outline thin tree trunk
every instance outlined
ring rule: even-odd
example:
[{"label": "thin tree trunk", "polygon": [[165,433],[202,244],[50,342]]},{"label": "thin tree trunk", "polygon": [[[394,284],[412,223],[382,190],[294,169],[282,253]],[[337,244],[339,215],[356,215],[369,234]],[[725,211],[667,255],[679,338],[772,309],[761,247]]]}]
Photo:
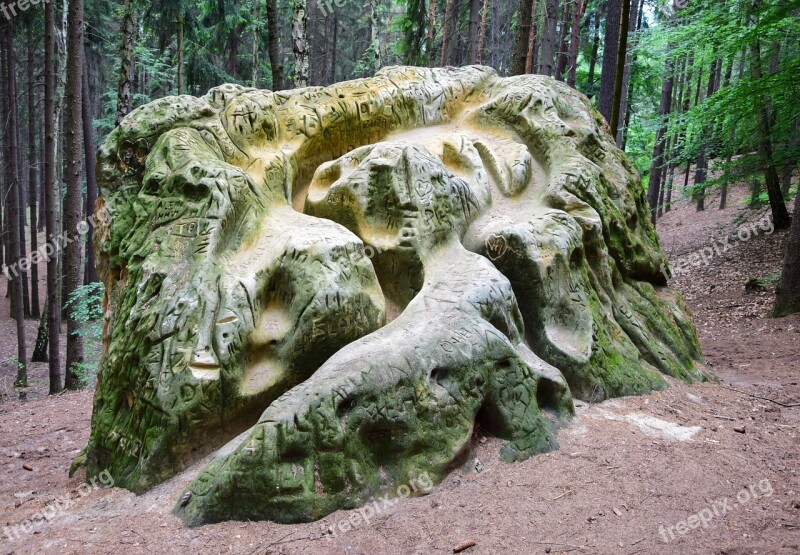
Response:
[{"label": "thin tree trunk", "polygon": [[[92,125],[93,119],[91,113],[90,105],[88,64],[85,64],[82,97],[82,117],[83,137],[86,177],[86,188],[87,192],[84,212],[86,219],[93,220],[95,203],[97,198],[98,191],[96,175],[96,152]],[[84,270],[83,282],[87,285],[98,281],[98,277],[96,272],[92,233],[88,231],[85,241],[85,252],[86,262]]]},{"label": "thin tree trunk", "polygon": [[[519,0],[519,13],[515,35],[515,39],[511,71],[512,75],[520,75],[526,72],[527,61],[529,49],[529,44],[532,13],[532,0]],[[449,6],[450,0],[447,1]]]},{"label": "thin tree trunk", "polygon": [[295,60],[295,64],[294,87],[299,88],[308,86],[308,51],[307,28],[307,0],[293,0],[292,38],[293,49]]},{"label": "thin tree trunk", "polygon": [[591,87],[594,83],[599,51],[600,33],[600,17],[596,12],[594,15],[594,37],[592,46],[592,50],[590,58],[590,64],[587,84]]},{"label": "thin tree trunk", "polygon": [[[83,48],[83,21],[84,11],[83,0],[70,0],[69,5],[70,22],[68,36],[67,69],[67,78],[65,92],[65,172],[66,196],[64,201],[65,221],[65,232],[71,235],[80,227],[83,211],[82,186],[82,116]],[[70,306],[67,315],[67,339],[65,379],[65,386],[69,389],[77,389],[80,385],[79,373],[84,361],[83,338],[78,334],[80,326]],[[82,242],[73,240],[66,245],[64,252],[64,263],[66,274],[67,295],[73,295],[82,283]]]},{"label": "thin tree trunk", "polygon": [[[782,177],[782,186],[781,191],[784,198],[787,199],[791,185],[791,180],[794,170],[797,165],[797,158],[796,156],[789,160],[785,167]],[[798,134],[798,117],[796,114],[793,121],[789,144],[789,152],[796,153],[800,142]]]},{"label": "thin tree trunk", "polygon": [[525,74],[530,74],[533,72],[535,57],[535,48],[536,28],[537,10],[538,12],[537,0],[533,0],[531,10],[531,21],[528,38],[528,48],[526,58]]},{"label": "thin tree trunk", "polygon": [[572,27],[572,31],[570,43],[569,58],[568,62],[569,68],[567,80],[567,84],[574,88],[576,84],[576,76],[578,55],[580,47],[580,24],[588,4],[588,0],[574,0],[575,4],[573,10]]},{"label": "thin tree trunk", "polygon": [[[45,126],[44,180],[46,211],[46,233],[49,238],[56,237],[60,231],[58,227],[56,191],[56,134],[55,99],[56,89],[55,30],[54,9],[51,2],[47,2],[44,7],[45,13],[45,108],[44,112]],[[63,388],[60,364],[60,309],[58,273],[59,269],[58,255],[48,257],[47,268],[47,288],[49,352],[48,360],[49,366],[49,394],[59,393]]]},{"label": "thin tree trunk", "polygon": [[[280,60],[280,56],[278,34],[278,13],[276,0],[266,0],[267,21],[268,43],[268,52],[270,60],[272,80],[272,90],[282,90],[283,86],[283,66]],[[334,82],[336,78],[334,74]]]},{"label": "thin tree trunk", "polygon": [[370,37],[371,35],[370,48],[373,56],[372,63],[372,72],[373,74],[379,70],[382,66],[382,60],[379,37],[378,36],[379,23],[378,4],[378,0],[369,0],[370,10]]},{"label": "thin tree trunk", "polygon": [[[780,187],[779,179],[773,156],[773,150],[771,136],[771,127],[768,100],[762,97],[755,100],[758,104],[757,113],[759,141],[759,152],[762,162],[766,188],[772,212],[775,229],[787,229],[790,224],[790,219]],[[760,42],[756,36],[751,45],[751,73],[754,81],[758,82],[762,80]],[[758,0],[754,0],[753,5],[754,12],[758,6]]]},{"label": "thin tree trunk", "polygon": [[564,81],[564,75],[567,68],[569,54],[567,41],[570,36],[569,29],[572,16],[572,0],[563,0],[562,9],[562,19],[556,70],[555,76],[557,80]]},{"label": "thin tree trunk", "polygon": [[[688,55],[686,85],[686,94],[682,111],[685,113],[689,110],[691,103],[691,95],[693,75],[694,52],[690,51]],[[684,176],[683,193],[686,194],[688,187],[689,177],[690,175],[691,161],[689,160],[686,165]]]},{"label": "thin tree trunk", "polygon": [[656,212],[659,196],[661,171],[664,159],[665,138],[667,130],[668,118],[671,111],[671,106],[672,90],[674,81],[672,60],[668,58],[665,65],[664,78],[662,87],[659,111],[660,127],[658,131],[651,162],[648,187],[648,201],[651,211],[651,215],[654,226],[655,225],[657,212]]},{"label": "thin tree trunk", "polygon": [[[623,126],[620,126],[616,135],[617,145],[621,147],[624,143],[624,136],[628,127],[630,115],[629,108],[629,95],[632,67],[634,59],[635,44],[631,44],[626,56],[623,74],[623,82],[620,103],[620,115],[625,114],[625,122]],[[635,27],[629,35],[629,41],[633,43],[634,35],[640,30],[642,19],[642,15],[644,0],[633,0],[632,11],[630,16],[631,20],[636,22]]]},{"label": "thin tree trunk", "polygon": [[178,19],[177,52],[178,56],[177,79],[178,94],[180,95],[184,94],[185,87],[184,66],[184,42],[185,20],[184,14],[181,14]]},{"label": "thin tree trunk", "polygon": [[[426,65],[431,66],[433,58],[434,42],[436,19],[436,0],[429,0],[428,22],[426,46]],[[484,7],[483,24],[485,26],[486,15]],[[479,48],[479,58],[482,53],[482,48]],[[481,33],[485,33],[485,28],[483,28]],[[488,0],[484,0],[484,6],[485,5]],[[483,34],[481,38],[485,38],[485,34]],[[479,59],[477,63],[481,63]]]},{"label": "thin tree trunk", "polygon": [[622,0],[622,15],[619,36],[619,42],[617,54],[614,85],[613,88],[613,99],[610,124],[612,136],[616,137],[618,132],[625,68],[625,63],[627,59],[627,47],[629,32],[630,13],[631,3],[638,0]]},{"label": "thin tree trunk", "polygon": [[[713,123],[706,126],[702,133],[700,150],[696,166],[695,177],[694,199],[697,203],[697,212],[705,210],[705,189],[704,185],[707,179],[708,161],[708,144]],[[718,60],[714,60],[711,65],[707,93],[707,98],[709,98],[714,94],[716,87],[715,80],[717,69]]]},{"label": "thin tree trunk", "polygon": [[332,83],[337,81],[336,77],[338,42],[338,32],[339,26],[338,17],[338,13],[334,11],[333,16],[333,38],[332,42],[331,63]]},{"label": "thin tree trunk", "polygon": [[[20,212],[23,207],[17,162],[17,102],[15,61],[13,46],[14,42],[13,19],[6,24],[5,40],[7,61],[6,65],[7,73],[5,77],[9,100],[8,105],[9,110],[6,127],[6,151],[8,155],[5,161],[9,197],[8,202],[11,208],[8,214],[10,223],[12,260],[17,270],[23,262],[23,254],[21,248],[21,238],[18,224]],[[19,389],[20,400],[26,398],[27,380],[27,358],[23,299],[22,275],[12,270],[11,275],[15,284],[11,312],[16,321],[17,343],[17,372],[14,385]]]},{"label": "thin tree trunk", "polygon": [[[38,224],[37,220],[38,214],[38,172],[37,154],[38,148],[36,142],[37,136],[36,129],[35,92],[34,65],[34,38],[30,35],[28,43],[27,69],[28,133],[29,196],[30,210],[30,250],[32,254],[38,251]],[[39,273],[38,257],[32,257],[30,269],[31,299],[31,317],[40,318]]]},{"label": "thin tree trunk", "polygon": [[453,0],[446,0],[445,7],[445,11],[443,23],[443,37],[441,51],[440,66],[443,67],[446,65],[448,48],[449,32],[451,15],[452,3]]},{"label": "thin tree trunk", "polygon": [[795,204],[790,233],[780,281],[776,290],[776,298],[773,315],[778,317],[800,312],[800,192],[795,197]]},{"label": "thin tree trunk", "polygon": [[134,15],[135,11],[134,0],[124,0],[123,9],[123,15],[120,33],[121,44],[120,53],[120,66],[117,101],[117,112],[115,125],[119,125],[124,117],[131,111],[132,100],[133,49],[134,31]]},{"label": "thin tree trunk", "polygon": [[557,37],[558,8],[559,0],[546,0],[545,5],[545,30],[543,34],[539,63],[538,73],[549,76],[553,76],[554,70],[554,60]]},{"label": "thin tree trunk", "polygon": [[481,18],[478,43],[475,63],[481,65],[483,60],[483,52],[485,47],[486,37],[487,21],[488,17],[487,16],[489,9],[489,0],[483,0],[483,4],[481,14]]},{"label": "thin tree trunk", "polygon": [[469,36],[469,64],[476,64],[478,59],[479,40],[480,26],[481,28],[480,17],[481,0],[470,0]]},{"label": "thin tree trunk", "polygon": [[260,8],[261,4],[260,0],[255,0],[254,13],[253,34],[252,41],[253,41],[251,54],[252,62],[251,84],[255,89],[258,85],[259,73],[259,62],[261,26],[260,13]]},{"label": "thin tree trunk", "polygon": [[607,122],[611,122],[614,102],[614,92],[616,77],[615,73],[617,66],[617,54],[619,49],[620,27],[620,21],[623,0],[609,0],[606,21],[606,28],[601,75],[598,109]]}]

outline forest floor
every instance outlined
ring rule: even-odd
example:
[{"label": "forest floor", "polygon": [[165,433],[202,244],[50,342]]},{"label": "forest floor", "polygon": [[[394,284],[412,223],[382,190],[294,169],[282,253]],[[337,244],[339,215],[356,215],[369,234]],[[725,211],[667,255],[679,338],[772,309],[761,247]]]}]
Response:
[{"label": "forest floor", "polygon": [[[178,496],[204,462],[139,497],[121,489],[81,488],[83,473],[67,478],[67,467],[88,439],[92,396],[91,390],[46,397],[46,364],[31,364],[32,387],[25,402],[18,401],[12,387],[14,364],[3,363],[0,390],[0,520],[0,553],[131,553],[309,553],[313,554],[450,553],[463,542],[475,540],[466,553],[744,554],[800,553],[800,406],[786,407],[800,402],[800,315],[779,319],[767,318],[775,291],[770,279],[780,271],[787,233],[771,233],[762,219],[768,211],[751,212],[738,204],[747,193],[744,187],[733,189],[728,210],[719,211],[716,197],[709,200],[707,212],[697,214],[689,203],[680,202],[658,223],[661,242],[676,270],[671,284],[684,294],[694,314],[707,364],[722,381],[691,386],[672,381],[670,389],[647,396],[616,399],[597,405],[578,404],[576,418],[558,434],[559,450],[510,465],[498,460],[499,441],[476,431],[470,461],[425,496],[371,504],[372,512],[340,511],[312,524],[280,525],[267,522],[229,522],[188,530],[170,512]],[[0,357],[6,361],[16,353],[14,327],[5,302],[0,320]],[[762,278],[764,289],[744,287],[750,278]],[[29,350],[35,340],[36,322],[28,322]],[[40,516],[49,504],[51,520]]]}]

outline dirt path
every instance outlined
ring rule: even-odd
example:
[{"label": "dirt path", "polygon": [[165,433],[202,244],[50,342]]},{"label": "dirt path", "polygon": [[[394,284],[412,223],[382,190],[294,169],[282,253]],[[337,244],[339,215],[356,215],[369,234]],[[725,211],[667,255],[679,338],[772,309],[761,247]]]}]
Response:
[{"label": "dirt path", "polygon": [[[756,214],[746,241],[738,223],[744,212],[734,206],[746,191],[732,191],[732,208],[720,213],[713,198],[708,211],[698,215],[681,203],[658,224],[663,245],[677,271],[672,285],[683,291],[693,311],[708,364],[722,380],[720,384],[685,385],[674,382],[669,390],[644,397],[623,398],[592,406],[578,405],[576,419],[559,434],[560,450],[512,466],[498,460],[499,442],[476,431],[473,456],[463,468],[422,498],[377,500],[362,510],[337,512],[316,523],[288,526],[269,523],[226,523],[188,530],[170,513],[177,496],[201,465],[139,497],[120,489],[80,488],[82,477],[67,478],[66,470],[88,436],[92,394],[87,391],[46,398],[46,364],[33,367],[34,388],[25,404],[7,395],[0,404],[0,528],[0,553],[315,553],[448,553],[468,539],[477,543],[464,553],[591,553],[638,554],[711,553],[800,553],[800,407],[781,407],[800,402],[800,315],[771,321],[766,318],[773,296],[773,286],[747,293],[745,283],[751,278],[767,278],[779,270],[786,233],[769,233]],[[5,307],[0,327],[2,357],[14,353],[13,331]],[[1,374],[5,383],[12,381],[13,368],[5,363]],[[52,518],[25,522],[47,508]],[[31,323],[29,344],[33,344],[36,325]]]}]

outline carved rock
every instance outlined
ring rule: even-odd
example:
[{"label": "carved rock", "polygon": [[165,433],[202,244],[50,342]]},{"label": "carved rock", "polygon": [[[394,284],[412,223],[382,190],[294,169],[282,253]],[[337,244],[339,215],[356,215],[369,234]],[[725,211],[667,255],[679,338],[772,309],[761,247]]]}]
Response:
[{"label": "carved rock", "polygon": [[110,136],[99,155],[102,191],[95,234],[99,272],[106,286],[104,349],[86,458],[89,476],[108,469],[117,484],[139,492],[170,477],[235,436],[192,483],[175,510],[191,525],[227,519],[313,520],[424,476],[439,481],[466,456],[475,422],[507,441],[500,455],[512,462],[555,447],[554,430],[572,415],[572,397],[592,401],[664,388],[663,373],[687,381],[707,378],[692,323],[680,297],[665,287],[667,271],[636,174],[585,97],[548,77],[528,76],[502,79],[486,67],[454,69],[386,68],[370,79],[277,93],[225,85],[201,97],[165,98],[134,111]]}]

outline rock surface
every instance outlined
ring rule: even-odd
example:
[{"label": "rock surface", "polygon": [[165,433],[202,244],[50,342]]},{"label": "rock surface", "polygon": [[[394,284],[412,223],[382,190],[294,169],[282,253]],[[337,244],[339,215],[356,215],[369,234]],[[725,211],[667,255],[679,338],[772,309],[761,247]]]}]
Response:
[{"label": "rock surface", "polygon": [[501,455],[511,462],[555,447],[554,429],[572,415],[572,397],[590,401],[664,388],[663,373],[688,381],[707,378],[691,320],[680,297],[665,287],[667,266],[653,230],[638,177],[585,97],[563,84],[537,75],[501,79],[487,67],[454,69],[386,68],[370,79],[277,93],[225,85],[203,97],[168,97],[134,111],[109,138],[99,154],[102,191],[95,238],[100,274],[106,285],[105,354],[99,375],[86,462],[89,477],[108,469],[117,484],[139,492],[170,477],[232,438],[177,502],[176,511],[191,525],[228,519],[312,520],[406,484],[440,480],[465,456],[475,422],[507,441]]}]

